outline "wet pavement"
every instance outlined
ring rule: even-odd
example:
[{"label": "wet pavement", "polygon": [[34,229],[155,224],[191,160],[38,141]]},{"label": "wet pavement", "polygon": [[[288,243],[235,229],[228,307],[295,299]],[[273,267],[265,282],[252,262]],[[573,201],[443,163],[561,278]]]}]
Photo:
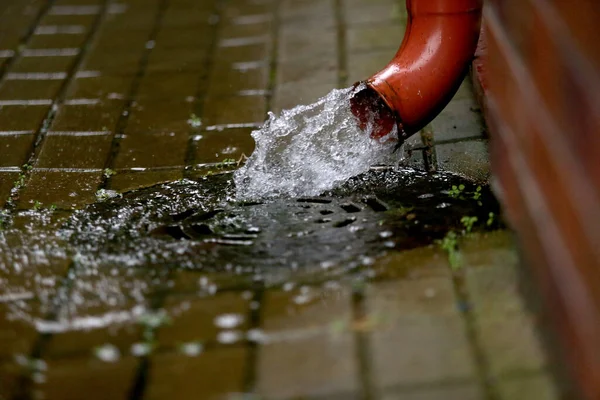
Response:
[{"label": "wet pavement", "polygon": [[[406,19],[403,2],[387,0],[119,0],[4,0],[0,6],[0,255],[0,399],[222,399],[559,399],[551,358],[543,349],[539,328],[545,316],[521,295],[523,283],[512,235],[500,224],[486,185],[489,175],[485,128],[468,78],[444,112],[405,146],[403,166],[417,170],[406,173],[418,181],[423,172],[450,171],[467,179],[441,174],[421,198],[375,192],[374,188],[359,185],[324,198],[283,201],[276,206],[230,204],[233,224],[218,207],[228,190],[215,190],[244,155],[250,155],[255,144],[249,134],[265,120],[267,112],[310,103],[335,88],[346,87],[383,67],[397,51]],[[423,236],[405,234],[415,221],[427,220],[424,206],[435,201],[455,209],[449,221],[424,223]],[[291,240],[308,232],[290,211],[293,207],[324,227],[316,243]],[[294,249],[295,253],[275,252],[268,243]],[[314,249],[334,237],[329,252]],[[256,244],[264,231],[272,234],[260,248]],[[371,174],[381,182],[388,169]],[[234,216],[257,226],[236,224]],[[270,220],[283,222],[275,232]],[[123,231],[130,235],[123,249]],[[155,210],[149,219],[143,210]],[[153,185],[169,183],[158,191]]]}]

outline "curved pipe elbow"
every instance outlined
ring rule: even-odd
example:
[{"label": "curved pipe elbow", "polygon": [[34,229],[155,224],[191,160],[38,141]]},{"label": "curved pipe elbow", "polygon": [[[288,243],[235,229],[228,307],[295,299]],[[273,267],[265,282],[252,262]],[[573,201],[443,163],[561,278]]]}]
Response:
[{"label": "curved pipe elbow", "polygon": [[[382,102],[390,109],[378,114],[384,116],[391,111],[399,127],[401,142],[421,129],[441,112],[456,93],[467,71],[476,49],[480,32],[482,0],[406,0],[408,15],[408,22],[404,39],[395,57],[385,68],[368,79],[366,83],[371,90],[364,91],[369,101],[373,103],[375,91],[379,98],[374,101]],[[357,101],[353,99],[352,110],[361,122],[365,122],[364,109],[365,100],[362,94],[363,109],[357,105]],[[380,121],[379,132],[373,131],[372,136],[379,137],[388,132],[389,122]]]}]

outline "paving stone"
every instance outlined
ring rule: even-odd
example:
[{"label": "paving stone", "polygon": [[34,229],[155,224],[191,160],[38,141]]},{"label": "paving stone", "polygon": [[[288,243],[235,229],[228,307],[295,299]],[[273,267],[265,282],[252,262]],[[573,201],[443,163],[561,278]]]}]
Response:
[{"label": "paving stone", "polygon": [[448,144],[440,144],[435,146],[435,149],[438,163],[438,167],[442,170],[453,172],[465,176],[474,180],[483,182],[487,181],[490,175],[490,169],[488,159],[488,153],[487,142],[483,140],[473,140],[464,142]]},{"label": "paving stone", "polygon": [[160,26],[167,28],[183,29],[188,28],[195,28],[201,25],[205,25],[210,20],[211,12],[209,11],[200,11],[200,10],[192,12],[188,9],[175,7],[172,3],[164,15]]},{"label": "paving stone", "polygon": [[3,382],[0,386],[0,399],[11,399],[16,390],[18,386],[18,382],[22,372],[22,368],[14,362],[5,362],[0,364],[0,382]]},{"label": "paving stone", "polygon": [[214,56],[213,60],[215,64],[224,63],[230,63],[228,64],[261,61],[268,62],[268,58],[270,53],[270,44],[265,42],[265,43],[251,45],[239,47],[222,47],[218,48]]},{"label": "paving stone", "polygon": [[303,17],[293,17],[281,18],[280,31],[284,31],[288,34],[292,34],[295,32],[302,32],[306,30],[312,30],[312,31],[336,29],[337,26],[335,14],[332,9],[331,13],[319,14]]},{"label": "paving stone", "polygon": [[130,8],[126,13],[108,15],[103,25],[104,29],[117,31],[118,30],[126,31],[135,30],[152,29],[153,26],[156,19],[156,4],[148,4],[146,9],[143,11]]},{"label": "paving stone", "polygon": [[330,14],[334,12],[335,8],[335,3],[331,0],[307,0],[301,1],[285,0],[281,3],[280,10],[281,18],[288,18],[292,17],[299,18],[308,18],[325,14]]},{"label": "paving stone", "polygon": [[0,207],[4,207],[9,196],[10,192],[14,185],[14,182],[18,179],[20,172],[8,172],[0,171]]},{"label": "paving stone", "polygon": [[520,296],[517,284],[516,267],[517,259],[512,247],[499,246],[492,241],[489,247],[485,246],[486,238],[480,246],[463,249],[464,261],[468,268],[466,278],[467,289],[470,295],[477,328],[483,350],[487,355],[490,368],[495,377],[515,371],[538,371],[546,365],[546,359],[543,349],[535,331],[535,317],[528,313]]},{"label": "paving stone", "polygon": [[21,208],[31,208],[35,201],[45,204],[53,204],[60,208],[80,208],[96,201],[95,194],[101,179],[101,171],[93,172],[75,172],[59,171],[37,170],[34,168],[26,187],[21,192],[18,206]]},{"label": "paving stone", "polygon": [[26,135],[4,136],[0,135],[0,167],[19,167],[26,163],[32,150],[35,135],[31,134],[24,134]]},{"label": "paving stone", "polygon": [[329,55],[325,55],[318,57],[314,57],[304,60],[300,63],[296,61],[278,62],[277,79],[278,86],[288,83],[295,82],[300,82],[303,84],[309,83],[313,84],[318,83],[333,85],[337,85],[338,79],[338,63],[336,54],[332,51]]},{"label": "paving stone", "polygon": [[65,15],[47,14],[42,17],[39,26],[45,26],[68,25],[74,25],[83,26],[90,29],[96,19],[96,15]]},{"label": "paving stone", "polygon": [[190,102],[166,102],[164,98],[163,101],[142,100],[135,103],[132,107],[125,131],[126,136],[135,136],[136,140],[147,141],[143,139],[147,134],[177,135],[186,134],[192,129],[188,122],[193,110],[193,104]]},{"label": "paving stone", "polygon": [[446,107],[431,123],[433,129],[435,141],[438,142],[448,140],[453,140],[476,137],[482,138],[485,133],[485,127],[484,122],[475,99],[475,97],[460,99],[453,99]]},{"label": "paving stone", "polygon": [[105,161],[111,149],[112,137],[109,133],[101,135],[87,136],[65,135],[47,135],[44,140],[37,160],[35,164],[37,168],[82,168],[101,169],[105,166]]},{"label": "paving stone", "polygon": [[11,73],[28,74],[49,73],[53,73],[57,76],[60,76],[59,72],[65,74],[73,67],[76,56],[61,56],[59,57],[20,57],[11,69]]},{"label": "paving stone", "polygon": [[126,357],[112,363],[87,358],[79,359],[51,360],[47,361],[47,370],[45,374],[45,382],[35,385],[35,391],[41,395],[47,400],[78,400],[83,398],[90,399],[128,399],[130,389],[133,384],[138,364],[138,359],[131,357]]},{"label": "paving stone", "polygon": [[200,82],[200,74],[191,72],[187,73],[149,72],[142,79],[136,98],[138,100],[148,100],[168,102],[185,101],[189,98],[193,97],[197,94]]},{"label": "paving stone", "polygon": [[208,49],[212,42],[212,37],[211,32],[212,28],[206,25],[200,25],[193,29],[180,29],[162,28],[158,33],[155,39],[156,45],[167,48],[177,48],[186,49],[189,51],[200,51]]},{"label": "paving stone", "polygon": [[[16,355],[20,354],[29,355],[33,346],[39,335],[35,327],[31,324],[30,319],[43,318],[44,315],[37,303],[33,302],[21,303],[17,304],[12,304],[0,303],[0,358],[11,359]],[[29,321],[22,318],[25,313]]]},{"label": "paving stone", "polygon": [[181,354],[162,354],[153,356],[151,360],[150,374],[145,394],[145,398],[150,400],[167,398],[175,400],[196,400],[201,393],[202,399],[211,400],[227,399],[229,394],[243,392],[244,376],[247,359],[247,350],[243,348],[224,348],[207,351],[196,357],[192,357]]},{"label": "paving stone", "polygon": [[[226,292],[207,297],[191,296],[182,296],[172,295],[168,297],[163,307],[170,315],[172,322],[161,327],[158,332],[158,340],[161,346],[177,347],[181,344],[191,342],[218,342],[220,333],[234,331],[240,334],[240,339],[244,339],[244,332],[248,329],[249,323],[248,319],[249,313],[249,300],[242,297],[242,292]],[[217,326],[216,319],[220,316],[226,316],[231,315],[240,318],[240,323],[230,328],[224,328]]]},{"label": "paving stone", "polygon": [[54,99],[62,84],[62,81],[58,80],[4,80],[0,86],[0,102],[3,100],[31,100],[46,99],[50,100]]},{"label": "paving stone", "polygon": [[49,106],[2,106],[0,109],[0,132],[19,131],[31,131],[36,132],[39,128],[46,117],[50,108]]},{"label": "paving stone", "polygon": [[193,164],[217,163],[221,162],[225,159],[232,159],[239,160],[242,155],[250,156],[254,150],[255,144],[254,140],[250,135],[253,129],[249,128],[239,128],[235,129],[229,129],[219,132],[203,132],[195,137],[200,139],[194,140],[194,146],[195,152]]},{"label": "paving stone", "polygon": [[348,76],[348,82],[352,83],[364,80],[368,78],[382,69],[393,59],[396,50],[390,49],[364,53],[352,54],[348,54],[347,68]]},{"label": "paving stone", "polygon": [[384,389],[401,385],[432,384],[442,381],[475,379],[475,367],[466,334],[466,327],[457,307],[451,278],[430,278],[424,279],[377,283],[369,286],[366,298],[367,310],[369,314],[382,320],[381,327],[374,330],[371,334],[371,346],[373,357],[373,374],[377,387]]},{"label": "paving stone", "polygon": [[155,48],[150,54],[146,70],[150,72],[194,72],[198,75],[205,73],[207,61],[207,56],[205,51],[190,51],[189,49],[171,48],[164,48]]},{"label": "paving stone", "polygon": [[552,380],[548,375],[542,374],[537,376],[517,378],[510,380],[502,380],[495,385],[498,389],[500,400],[527,400],[531,399],[542,400],[557,400],[562,398],[558,392]]},{"label": "paving stone", "polygon": [[127,136],[121,141],[119,151],[114,163],[114,168],[118,169],[125,168],[154,168],[184,166],[185,162],[185,158],[187,151],[186,146],[189,141],[187,135],[179,133],[169,133],[165,134],[149,133],[142,137],[138,136]]},{"label": "paving stone", "polygon": [[372,267],[378,279],[395,279],[399,278],[416,279],[420,279],[450,277],[450,272],[446,253],[437,246],[428,246],[405,251],[391,253],[379,259]]},{"label": "paving stone", "polygon": [[87,34],[83,33],[81,34],[66,34],[44,35],[33,35],[28,44],[28,49],[53,49],[76,48],[82,47],[86,39]]},{"label": "paving stone", "polygon": [[323,83],[305,83],[300,81],[279,85],[275,92],[275,96],[272,108],[273,112],[278,113],[282,110],[293,108],[298,105],[305,105],[313,103],[320,98],[325,96],[333,89],[337,87],[337,84],[331,83],[327,84]]},{"label": "paving stone", "polygon": [[264,121],[266,113],[266,102],[264,96],[229,96],[227,97],[218,97],[206,98],[204,106],[202,118],[203,126],[208,126],[226,124],[259,123]]},{"label": "paving stone", "polygon": [[109,100],[126,100],[134,78],[131,76],[126,77],[122,76],[99,76],[97,77],[77,78],[70,83],[65,100],[78,99],[99,99],[104,101]]},{"label": "paving stone", "polygon": [[280,34],[278,57],[280,61],[290,61],[325,56],[335,51],[337,44],[337,35],[335,29],[307,30],[300,32],[295,31],[289,32],[284,32]]},{"label": "paving stone", "polygon": [[197,271],[180,269],[173,272],[170,285],[172,294],[207,294],[236,289],[245,289],[249,290],[253,289],[253,285],[254,281],[252,275],[248,274],[224,273],[212,273],[201,271]]},{"label": "paving stone", "polygon": [[447,386],[441,386],[429,388],[425,388],[420,390],[400,391],[393,393],[387,393],[382,396],[382,400],[480,400],[485,398],[481,392],[481,390],[476,384],[464,384],[460,385]]},{"label": "paving stone", "polygon": [[219,38],[224,39],[263,36],[269,36],[273,28],[273,21],[270,19],[256,23],[248,24],[237,24],[230,21],[226,21],[219,30]]},{"label": "paving stone", "polygon": [[170,182],[181,179],[183,176],[183,169],[169,169],[167,170],[153,170],[129,172],[118,171],[116,175],[112,176],[109,184],[109,188],[120,192],[124,192],[137,189],[151,186],[156,184]]},{"label": "paving stone", "polygon": [[389,49],[398,50],[404,34],[404,27],[398,24],[393,24],[387,25],[383,24],[379,24],[375,26],[357,26],[349,28],[346,32],[347,48],[347,52],[354,53],[364,51],[373,51],[379,49]]},{"label": "paving stone", "polygon": [[243,69],[235,68],[230,64],[214,65],[209,78],[209,82],[207,92],[207,96],[230,95],[234,95],[241,91],[253,91],[266,90],[268,86],[268,71],[266,67],[262,66],[257,68]]},{"label": "paving stone", "polygon": [[234,2],[228,4],[223,11],[223,17],[226,19],[233,19],[245,16],[251,15],[270,14],[273,9],[273,5],[268,2],[263,3],[257,2]]},{"label": "paving stone", "polygon": [[[357,392],[359,383],[354,346],[354,335],[349,328],[352,316],[350,293],[345,289],[329,292],[323,292],[319,289],[313,289],[307,294],[295,290],[290,292],[270,291],[265,294],[262,312],[262,329],[275,339],[259,347],[258,362],[258,377],[257,390],[259,394],[268,398],[304,398],[312,396],[328,396],[341,392]],[[342,325],[342,332],[335,332],[335,325]]]},{"label": "paving stone", "polygon": [[344,7],[344,17],[347,25],[356,25],[360,24],[369,25],[376,25],[385,22],[396,22],[400,24],[406,20],[406,8],[395,3],[383,2],[374,3],[362,6]]},{"label": "paving stone", "polygon": [[143,29],[131,29],[127,30],[109,29],[103,29],[95,40],[92,49],[94,53],[98,54],[100,53],[109,58],[115,53],[130,51],[136,51],[140,52],[145,50],[148,41],[152,32],[151,27]]},{"label": "paving stone", "polygon": [[50,128],[51,131],[60,132],[90,132],[107,131],[114,132],[123,108],[123,101],[102,103],[94,105],[79,104],[67,105],[62,105],[59,109]]},{"label": "paving stone", "polygon": [[140,67],[140,63],[144,53],[143,49],[137,49],[134,51],[130,49],[129,51],[115,52],[111,54],[111,57],[107,57],[105,53],[92,51],[91,53],[87,54],[82,64],[81,71],[91,71],[103,75],[120,76],[118,75],[125,76],[135,75]]}]

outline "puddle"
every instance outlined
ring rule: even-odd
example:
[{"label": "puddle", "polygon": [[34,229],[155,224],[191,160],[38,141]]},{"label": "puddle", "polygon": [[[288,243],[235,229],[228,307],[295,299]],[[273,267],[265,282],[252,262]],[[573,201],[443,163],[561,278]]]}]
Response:
[{"label": "puddle", "polygon": [[[24,229],[7,229],[0,232],[3,248],[12,240],[2,274],[12,281],[1,293],[29,294],[31,298],[11,302],[14,318],[28,320],[41,331],[50,332],[98,328],[142,318],[154,293],[170,289],[170,271],[183,270],[222,275],[225,281],[247,276],[249,281],[262,281],[267,285],[288,284],[311,276],[323,280],[341,280],[368,269],[378,257],[393,249],[401,250],[419,247],[440,239],[450,230],[462,230],[461,217],[470,216],[484,222],[490,212],[498,213],[498,205],[487,187],[481,188],[457,176],[443,173],[431,175],[412,170],[378,169],[353,177],[338,188],[319,195],[256,201],[242,201],[230,196],[235,191],[233,174],[228,173],[160,185],[124,194],[76,212],[56,230],[42,227],[49,214],[28,212],[32,222]],[[44,267],[58,260],[70,265],[68,275],[61,276]],[[41,316],[31,312],[31,301],[42,304]],[[204,295],[212,295],[220,289],[211,285]],[[234,319],[230,316],[219,324],[229,324]]]}]

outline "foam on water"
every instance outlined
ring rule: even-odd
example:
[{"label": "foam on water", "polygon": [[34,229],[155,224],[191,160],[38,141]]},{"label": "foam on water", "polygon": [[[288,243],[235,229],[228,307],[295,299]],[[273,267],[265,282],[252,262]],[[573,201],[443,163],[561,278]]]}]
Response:
[{"label": "foam on water", "polygon": [[[374,164],[394,163],[402,152],[392,153],[396,140],[389,140],[398,137],[396,128],[389,135],[379,140],[370,138],[373,122],[368,125],[366,131],[361,130],[350,108],[350,98],[358,91],[366,89],[365,84],[358,87],[334,90],[311,105],[303,105],[282,112],[279,117],[269,112],[269,118],[261,128],[251,134],[257,144],[255,150],[244,166],[235,173],[236,195],[241,200],[288,196],[292,197],[317,195],[337,186],[352,177],[365,172]],[[377,115],[373,114],[370,119],[375,122]]]}]

